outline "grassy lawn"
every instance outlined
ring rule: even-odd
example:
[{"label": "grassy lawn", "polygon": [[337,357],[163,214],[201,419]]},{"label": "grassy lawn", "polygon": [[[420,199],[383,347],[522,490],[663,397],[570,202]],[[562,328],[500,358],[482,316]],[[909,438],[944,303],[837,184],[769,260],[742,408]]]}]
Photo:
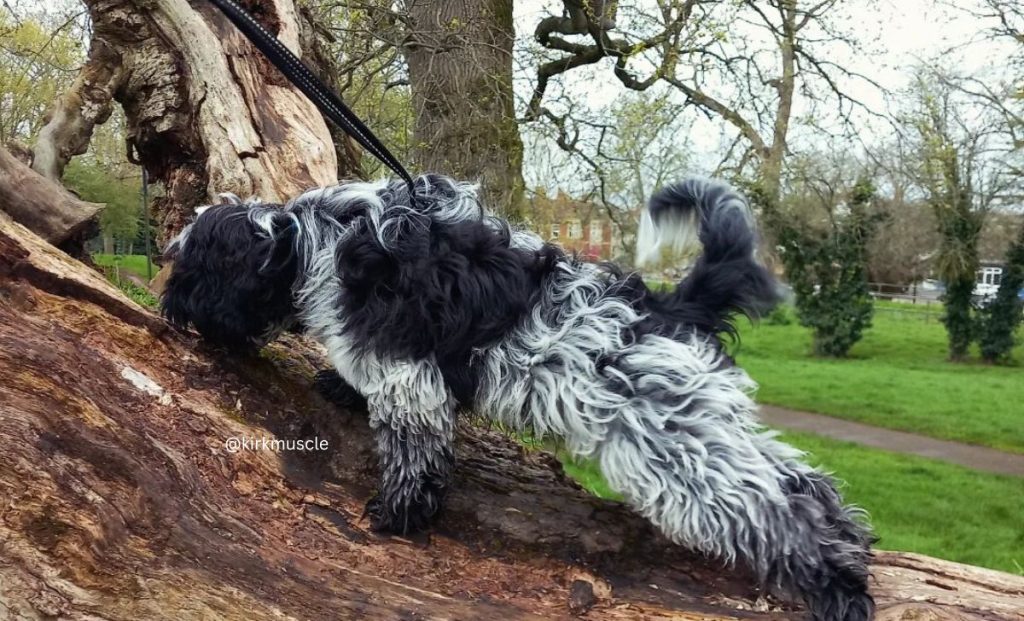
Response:
[{"label": "grassy lawn", "polygon": [[[980,363],[952,364],[946,361],[946,334],[937,317],[939,310],[933,304],[929,321],[911,313],[907,306],[883,302],[863,340],[854,347],[848,360],[831,360],[811,357],[811,332],[797,324],[742,326],[742,339],[736,358],[760,385],[757,399],[761,402],[840,417],[889,428],[1024,453],[1024,367],[992,367]],[[1016,358],[1024,361],[1024,347],[1017,346]],[[908,309],[902,314],[885,308]]]},{"label": "grassy lawn", "polygon": [[[146,257],[142,255],[113,255],[97,253],[92,256],[95,263],[100,266],[109,268],[118,267],[123,275],[131,274],[140,278],[145,281],[147,277],[146,272]],[[126,295],[137,303],[151,309],[155,309],[158,305],[158,300],[151,292],[125,278],[118,279],[111,269],[108,273],[108,279],[122,290]],[[154,276],[157,271],[155,264],[152,271]]]},{"label": "grassy lawn", "polygon": [[[843,492],[847,501],[868,509],[876,532],[881,538],[878,547],[891,550],[911,551],[946,559],[1020,574],[1024,573],[1024,479],[979,473],[961,467],[919,457],[901,455],[803,434],[785,434],[785,440],[811,453],[810,461],[833,473],[844,482]],[[565,470],[596,495],[614,498],[594,464],[565,462]]]},{"label": "grassy lawn", "polygon": [[784,434],[785,440],[811,453],[811,462],[832,472],[847,485],[842,489],[846,500],[868,509],[877,534],[882,538],[877,547],[893,550],[911,551],[974,565],[978,565],[1024,575],[1024,479],[975,472],[965,468],[929,459],[892,453],[806,434]]},{"label": "grassy lawn", "polygon": [[[130,273],[144,280],[147,279],[147,261],[145,255],[114,255],[97,253],[92,256],[95,263],[100,266],[107,267],[117,267],[123,272]],[[157,268],[154,264],[152,271],[154,277],[157,271]]]}]

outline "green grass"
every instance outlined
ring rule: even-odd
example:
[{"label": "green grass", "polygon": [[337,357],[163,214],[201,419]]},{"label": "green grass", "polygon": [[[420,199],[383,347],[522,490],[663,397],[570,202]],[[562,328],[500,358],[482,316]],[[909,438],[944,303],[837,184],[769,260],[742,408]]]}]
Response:
[{"label": "green grass", "polygon": [[786,433],[783,439],[811,453],[811,462],[835,473],[845,484],[842,490],[846,501],[868,509],[876,532],[881,538],[877,546],[883,549],[910,551],[969,564],[983,566],[1024,575],[1024,479],[976,472],[966,468],[920,457],[903,455],[805,434]]},{"label": "green grass", "polygon": [[[105,269],[108,279],[122,290],[130,299],[143,306],[154,310],[159,304],[158,299],[148,290],[132,282],[126,278],[118,278],[118,268],[122,275],[132,274],[146,281],[146,257],[142,255],[110,255],[96,253],[92,258],[97,265]],[[153,274],[158,270],[154,265]]]},{"label": "green grass", "polygon": [[[876,533],[881,537],[878,548],[913,552],[1024,575],[1024,479],[986,474],[924,458],[902,455],[804,434],[786,434],[781,438],[811,453],[810,461],[833,473],[844,482],[842,489],[846,501],[868,509]],[[606,498],[617,498],[608,488],[595,463],[571,461],[562,454],[565,471],[593,493]]]},{"label": "green grass", "polygon": [[[102,267],[118,268],[123,272],[130,273],[144,280],[147,280],[147,261],[145,255],[114,255],[98,253],[92,255],[93,261],[98,265]],[[154,277],[158,269],[154,264],[152,271]]]},{"label": "green grass", "polygon": [[[947,361],[945,328],[937,320],[939,309],[933,305],[930,321],[904,311],[905,305],[883,302],[863,340],[853,347],[849,359],[822,359],[811,356],[811,332],[795,322],[784,326],[765,321],[754,327],[743,326],[737,360],[759,384],[758,398],[760,402],[840,417],[889,428],[1024,453],[1024,367],[994,367],[975,362],[957,365]],[[1017,346],[1016,359],[1024,361],[1024,348]]]},{"label": "green grass", "polygon": [[602,475],[598,466],[594,463],[583,460],[576,460],[564,451],[558,451],[557,453],[566,474],[573,478],[585,489],[594,495],[603,498],[621,501],[622,497],[610,488]]},{"label": "green grass", "polygon": [[159,301],[155,295],[148,290],[139,286],[132,282],[127,280],[117,280],[112,277],[110,280],[117,286],[131,299],[140,305],[150,309],[155,310],[159,305]]}]

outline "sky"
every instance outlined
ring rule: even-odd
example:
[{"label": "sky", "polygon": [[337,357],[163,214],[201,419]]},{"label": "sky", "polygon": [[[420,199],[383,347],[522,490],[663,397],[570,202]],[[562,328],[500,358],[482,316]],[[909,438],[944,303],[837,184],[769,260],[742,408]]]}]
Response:
[{"label": "sky", "polygon": [[[949,56],[957,66],[971,71],[997,63],[1008,45],[991,42],[976,42],[972,45],[966,45],[990,24],[963,11],[954,10],[954,6],[966,7],[974,4],[974,0],[841,0],[841,9],[865,40],[878,39],[868,46],[875,53],[865,56],[852,56],[842,53],[835,59],[870,75],[888,89],[897,89],[905,83],[910,74],[909,68],[920,59],[927,59],[942,55]],[[561,5],[561,0],[513,0],[517,33],[521,42],[529,40],[537,23]],[[608,71],[580,72],[580,81],[585,81],[594,105],[611,102],[623,89]],[[76,0],[2,0],[16,9],[48,9],[62,10],[81,4]],[[885,103],[872,88],[863,88],[855,92],[866,100],[882,107]],[[651,0],[622,0],[623,3],[643,3]],[[521,88],[526,89],[529,85],[522,83]]]},{"label": "sky", "polygon": [[[845,0],[840,7],[873,53],[869,56],[853,56],[845,54],[833,60],[850,65],[871,76],[887,88],[900,88],[910,75],[909,68],[921,59],[948,56],[964,69],[972,71],[1000,60],[1000,52],[1006,51],[1006,44],[979,41],[966,46],[992,23],[953,8],[954,3],[962,7],[970,6],[973,2],[960,0],[941,2],[933,0]],[[520,39],[532,33],[540,19],[551,14],[552,7],[561,6],[561,0],[515,0],[515,16],[517,32]],[[601,80],[595,97],[599,100],[611,100],[620,89],[615,79]],[[871,96],[867,89],[859,94]]]},{"label": "sky", "polygon": [[[974,75],[992,71],[1005,58],[1009,43],[992,41],[979,35],[993,24],[959,9],[973,3],[955,0],[940,2],[932,0],[846,0],[839,5],[843,21],[861,44],[861,52],[854,54],[844,46],[836,45],[823,49],[828,59],[870,77],[881,89],[865,81],[847,80],[841,87],[876,113],[884,113],[890,108],[893,96],[911,82],[916,64],[937,59],[958,72]],[[613,75],[607,65],[574,70],[563,79],[564,88],[574,92],[580,101],[595,109],[600,109],[625,94],[626,90]],[[686,137],[688,144],[697,154],[695,166],[717,160],[712,154],[722,152],[723,138],[732,134],[719,120],[695,116]],[[515,0],[516,27],[520,45],[530,45],[529,39],[539,20],[561,5],[560,0]],[[855,112],[860,138],[868,143],[875,137],[884,139],[893,129],[888,123],[864,111]],[[528,154],[526,175],[529,186],[541,184],[548,171],[529,167],[530,160],[546,162],[552,156],[544,152],[558,148],[541,144],[539,153]],[[516,88],[520,103],[528,98],[533,81],[530,69],[520,67]],[[739,38],[758,36],[749,25],[736,24],[728,35]],[[799,97],[794,108],[795,116],[811,112]]]}]

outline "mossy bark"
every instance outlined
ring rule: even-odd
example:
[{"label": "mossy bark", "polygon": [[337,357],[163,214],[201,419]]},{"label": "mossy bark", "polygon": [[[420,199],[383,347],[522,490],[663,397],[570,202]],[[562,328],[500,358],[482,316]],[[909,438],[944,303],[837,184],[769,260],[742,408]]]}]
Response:
[{"label": "mossy bark", "polygon": [[416,168],[423,171],[444,173],[462,179],[479,181],[485,203],[491,209],[513,219],[521,219],[524,184],[522,173],[523,148],[515,115],[512,79],[512,55],[515,36],[511,0],[447,0],[443,2],[416,0],[408,3],[409,27],[403,51],[408,63],[415,112],[414,155]]}]

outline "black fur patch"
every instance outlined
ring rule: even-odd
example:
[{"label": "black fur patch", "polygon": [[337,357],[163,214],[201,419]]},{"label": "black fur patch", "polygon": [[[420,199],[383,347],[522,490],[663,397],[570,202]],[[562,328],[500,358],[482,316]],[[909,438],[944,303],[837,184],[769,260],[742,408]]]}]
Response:
[{"label": "black fur patch", "polygon": [[[411,478],[389,471],[388,464],[384,464],[385,472],[378,495],[368,501],[366,507],[372,529],[377,532],[404,535],[426,530],[442,510],[445,497],[449,488],[455,461],[454,455],[450,449],[446,448],[433,455],[428,468]],[[398,439],[397,443],[403,445],[388,454],[405,456],[420,449],[407,446],[404,440]]]},{"label": "black fur patch", "polygon": [[210,208],[196,220],[183,247],[174,258],[174,268],[162,297],[162,313],[172,324],[184,328],[192,324],[205,339],[217,344],[239,349],[252,348],[273,326],[286,324],[296,311],[292,298],[292,286],[297,277],[298,259],[295,250],[295,232],[292,219],[283,212],[274,216],[274,239],[256,227],[248,217],[250,207],[245,205],[222,205]]},{"label": "black fur patch", "polygon": [[564,255],[550,245],[537,252],[511,248],[508,228],[498,230],[481,221],[439,222],[423,214],[401,214],[398,232],[388,237],[396,240],[390,248],[382,246],[375,230],[367,220],[339,247],[336,258],[346,308],[339,318],[357,341],[368,344],[380,354],[398,358],[420,359],[433,355],[458,401],[469,402],[476,386],[469,360],[474,349],[494,343],[506,335],[535,304],[542,279]]},{"label": "black fur patch", "polygon": [[314,387],[320,395],[330,402],[340,407],[348,409],[354,408],[363,409],[367,408],[366,399],[359,392],[341,377],[334,368],[319,370],[314,377]]}]

